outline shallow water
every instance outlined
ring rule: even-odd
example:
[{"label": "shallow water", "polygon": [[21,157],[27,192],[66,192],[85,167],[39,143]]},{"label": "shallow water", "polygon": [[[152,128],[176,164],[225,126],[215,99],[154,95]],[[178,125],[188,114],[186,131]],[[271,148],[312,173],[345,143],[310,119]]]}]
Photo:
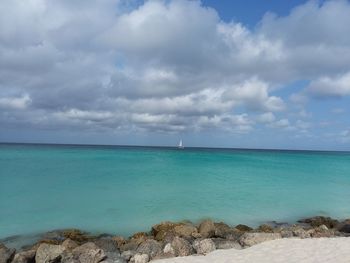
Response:
[{"label": "shallow water", "polygon": [[208,149],[189,149],[181,150],[166,148],[34,145],[20,145],[0,144],[0,238],[15,235],[27,235],[60,228],[75,227],[94,232],[105,232],[126,235],[139,231],[150,229],[151,225],[164,220],[181,220],[185,219],[196,221],[205,218],[224,221],[231,224],[243,223],[253,225],[272,220],[292,222],[302,217],[314,215],[329,215],[340,218],[350,217],[350,153],[240,150]]}]

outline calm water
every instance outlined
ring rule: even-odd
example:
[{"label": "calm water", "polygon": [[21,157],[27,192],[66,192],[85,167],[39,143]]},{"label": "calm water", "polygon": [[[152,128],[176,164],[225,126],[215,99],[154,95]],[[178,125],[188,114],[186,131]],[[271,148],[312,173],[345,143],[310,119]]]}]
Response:
[{"label": "calm water", "polygon": [[94,232],[106,232],[127,235],[137,231],[147,230],[154,224],[164,220],[180,220],[187,219],[195,221],[205,218],[219,219],[232,224],[243,223],[254,225],[270,220],[287,221],[291,222],[301,217],[319,214],[343,218],[350,217],[350,153],[265,151],[244,150],[190,149],[181,150],[161,148],[117,147],[21,145],[12,145],[0,144],[0,238],[18,234],[31,234],[54,229],[69,227],[76,227]]}]

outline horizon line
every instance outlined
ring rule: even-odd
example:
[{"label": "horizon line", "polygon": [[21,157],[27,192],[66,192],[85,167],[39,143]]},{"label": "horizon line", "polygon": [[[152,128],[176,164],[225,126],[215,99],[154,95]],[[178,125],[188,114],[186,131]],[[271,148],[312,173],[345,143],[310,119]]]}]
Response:
[{"label": "horizon line", "polygon": [[[159,148],[176,149],[179,147],[176,145],[150,145],[116,144],[97,144],[75,143],[56,143],[34,142],[4,142],[0,141],[0,146],[1,144],[16,145],[31,145],[64,146],[83,146],[90,147],[88,146],[97,147],[130,147],[151,148]],[[244,148],[238,147],[220,147],[198,146],[185,146],[184,150],[185,149],[202,149],[235,150],[258,151],[278,151],[301,152],[331,152],[350,153],[350,150],[336,150],[304,149],[298,149],[276,148],[250,148],[242,147]]]}]

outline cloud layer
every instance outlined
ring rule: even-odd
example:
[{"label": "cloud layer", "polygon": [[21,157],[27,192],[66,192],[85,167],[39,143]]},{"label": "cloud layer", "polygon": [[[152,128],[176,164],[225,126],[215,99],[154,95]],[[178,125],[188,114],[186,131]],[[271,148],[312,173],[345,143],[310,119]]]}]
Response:
[{"label": "cloud layer", "polygon": [[169,1],[148,1],[132,8],[126,8],[126,3],[120,0],[85,1],[5,0],[0,2],[0,125],[7,128],[28,127],[39,129],[72,129],[102,131],[168,132],[172,133],[222,130],[234,133],[248,133],[260,127],[267,129],[294,130],[303,134],[311,128],[293,115],[305,109],[295,109],[282,89],[295,81],[306,80],[310,83],[304,89],[295,91],[294,98],[326,98],[350,96],[350,36],[348,26],[350,22],[350,4],[346,1],[330,1],[323,4],[311,1],[292,10],[288,16],[280,17],[268,12],[253,30],[237,22],[224,23],[215,10],[202,5],[200,1],[177,0]]}]

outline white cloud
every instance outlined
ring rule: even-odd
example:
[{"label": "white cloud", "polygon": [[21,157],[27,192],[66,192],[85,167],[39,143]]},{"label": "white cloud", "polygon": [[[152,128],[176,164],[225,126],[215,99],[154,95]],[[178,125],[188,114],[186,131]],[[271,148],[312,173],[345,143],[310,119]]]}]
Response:
[{"label": "white cloud", "polygon": [[29,96],[27,95],[25,95],[21,97],[0,97],[0,108],[2,108],[6,110],[13,109],[18,110],[22,110],[27,108],[31,102],[31,100]]}]

